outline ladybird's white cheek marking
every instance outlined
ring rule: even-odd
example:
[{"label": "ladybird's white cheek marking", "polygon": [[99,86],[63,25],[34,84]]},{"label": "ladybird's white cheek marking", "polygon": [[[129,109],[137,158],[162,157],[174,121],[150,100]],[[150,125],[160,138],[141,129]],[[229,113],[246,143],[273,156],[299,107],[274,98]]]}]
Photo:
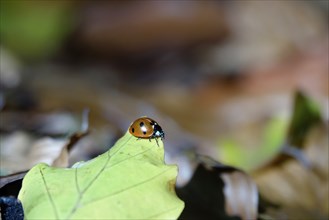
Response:
[{"label": "ladybird's white cheek marking", "polygon": [[158,131],[156,131],[155,134],[155,136],[160,136],[160,132]]}]

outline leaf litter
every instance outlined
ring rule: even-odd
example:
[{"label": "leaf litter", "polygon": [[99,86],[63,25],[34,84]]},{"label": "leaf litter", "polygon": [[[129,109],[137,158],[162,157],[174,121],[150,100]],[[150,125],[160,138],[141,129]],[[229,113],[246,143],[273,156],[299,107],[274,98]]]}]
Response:
[{"label": "leaf litter", "polygon": [[258,215],[258,190],[256,185],[250,176],[243,171],[234,167],[225,165],[216,161],[211,158],[206,156],[198,155],[197,157],[198,165],[189,183],[183,187],[177,189],[178,195],[186,202],[186,206],[180,218],[185,219],[212,219],[235,220],[241,219],[244,220],[248,220],[257,219]]}]

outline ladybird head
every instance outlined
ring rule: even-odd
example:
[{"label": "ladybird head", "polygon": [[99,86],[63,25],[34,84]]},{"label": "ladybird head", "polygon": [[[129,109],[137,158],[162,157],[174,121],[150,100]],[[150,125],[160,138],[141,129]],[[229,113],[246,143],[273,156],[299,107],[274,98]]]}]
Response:
[{"label": "ladybird head", "polygon": [[153,129],[154,131],[153,130],[153,135],[155,138],[159,138],[163,139],[165,138],[165,134],[160,125],[155,122]]}]

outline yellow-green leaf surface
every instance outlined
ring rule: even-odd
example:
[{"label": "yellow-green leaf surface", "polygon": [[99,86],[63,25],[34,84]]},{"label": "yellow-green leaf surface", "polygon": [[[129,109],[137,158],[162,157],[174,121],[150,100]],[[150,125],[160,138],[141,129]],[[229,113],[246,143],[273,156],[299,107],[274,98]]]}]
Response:
[{"label": "yellow-green leaf surface", "polygon": [[184,208],[184,203],[175,194],[175,183],[177,175],[177,166],[172,165],[168,166],[164,162],[164,153],[163,142],[158,138],[158,146],[156,140],[138,139],[127,132],[110,150],[94,159],[86,162],[80,162],[67,169],[51,167],[45,164],[39,164],[32,168],[24,178],[22,188],[18,197],[22,202],[26,219],[177,219]]}]

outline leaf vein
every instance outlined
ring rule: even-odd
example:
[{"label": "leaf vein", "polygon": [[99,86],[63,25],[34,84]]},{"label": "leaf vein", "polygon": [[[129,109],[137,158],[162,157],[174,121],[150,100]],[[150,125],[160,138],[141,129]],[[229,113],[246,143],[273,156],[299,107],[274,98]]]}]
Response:
[{"label": "leaf vein", "polygon": [[79,168],[75,168],[75,182],[76,188],[79,194],[81,194],[81,191],[78,180],[78,173],[77,175],[78,170],[77,169]]},{"label": "leaf vein", "polygon": [[[126,143],[132,138],[130,138],[125,142],[123,143],[117,151],[112,154],[114,155],[110,155],[110,151],[108,151],[107,156],[107,158],[103,166],[99,172],[96,175],[82,191],[81,192],[80,188],[78,189],[79,193],[78,199],[77,200],[74,206],[71,211],[68,215],[67,219],[70,219],[71,217],[80,206],[81,201],[84,194],[98,178],[103,172],[107,166],[107,165],[109,162],[111,157],[112,157],[119,152],[122,147],[126,146]],[[76,170],[76,183],[78,186],[78,178],[77,167]]]},{"label": "leaf vein", "polygon": [[151,216],[145,219],[154,219],[162,215],[163,214],[171,211],[180,208],[176,206],[174,207],[173,207],[164,211]]},{"label": "leaf vein", "polygon": [[125,191],[129,190],[133,188],[141,185],[149,181],[151,181],[155,179],[165,173],[169,171],[172,168],[169,168],[147,179],[128,187],[124,189],[119,190],[110,194],[99,198],[88,202],[82,205],[84,206],[88,205],[94,202],[109,198],[110,197],[117,195]]},{"label": "leaf vein", "polygon": [[52,206],[54,211],[54,213],[56,217],[56,219],[59,219],[59,217],[55,204],[51,195],[49,191],[49,189],[45,180],[44,174],[43,173],[41,169],[39,168],[40,173],[44,184],[47,192],[47,195]]},{"label": "leaf vein", "polygon": [[105,168],[113,168],[114,166],[118,166],[117,165],[130,159],[138,156],[142,154],[146,153],[146,152],[151,150],[151,148],[149,148],[139,153],[126,158],[120,161],[118,161],[118,162],[108,166]]}]

